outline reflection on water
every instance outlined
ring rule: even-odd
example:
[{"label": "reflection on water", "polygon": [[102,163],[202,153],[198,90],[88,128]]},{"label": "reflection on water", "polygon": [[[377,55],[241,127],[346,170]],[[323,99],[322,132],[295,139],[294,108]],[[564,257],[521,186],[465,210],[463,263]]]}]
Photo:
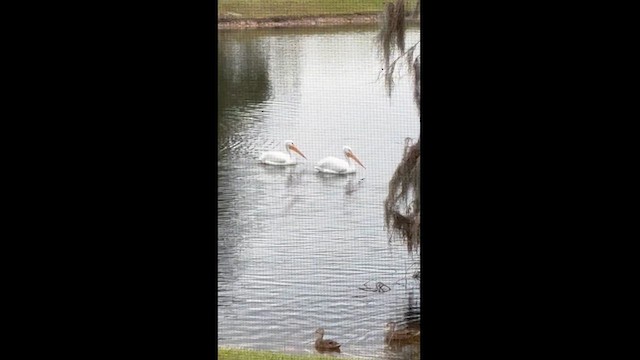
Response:
[{"label": "reflection on water", "polygon": [[[402,156],[405,137],[418,137],[419,122],[413,101],[410,81],[398,80],[395,94],[390,99],[386,97],[383,83],[378,81],[379,65],[374,43],[375,29],[366,27],[355,29],[269,30],[219,31],[218,56],[219,87],[218,134],[218,345],[290,352],[314,352],[314,330],[319,327],[325,328],[327,336],[343,343],[341,356],[394,359],[415,358],[418,345],[386,346],[384,342],[384,325],[393,320],[405,328],[419,319],[419,282],[412,277],[418,257],[407,252],[402,244],[390,243],[383,225],[383,204],[391,175]],[[313,163],[326,156],[342,157],[342,145],[349,145],[368,168],[342,176],[319,174],[313,169]],[[277,167],[259,164],[257,158],[262,151],[281,150],[286,139],[292,139],[308,158],[295,166]],[[388,285],[389,291],[368,291],[361,288],[367,283]],[[409,30],[408,42],[417,40],[419,33]]]}]

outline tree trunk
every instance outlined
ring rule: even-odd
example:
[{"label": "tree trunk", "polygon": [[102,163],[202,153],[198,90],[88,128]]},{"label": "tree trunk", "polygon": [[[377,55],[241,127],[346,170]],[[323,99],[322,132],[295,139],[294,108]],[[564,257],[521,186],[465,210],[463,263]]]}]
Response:
[{"label": "tree trunk", "polygon": [[419,13],[420,4],[420,0],[418,0],[414,9],[412,16],[414,19],[418,17]]}]

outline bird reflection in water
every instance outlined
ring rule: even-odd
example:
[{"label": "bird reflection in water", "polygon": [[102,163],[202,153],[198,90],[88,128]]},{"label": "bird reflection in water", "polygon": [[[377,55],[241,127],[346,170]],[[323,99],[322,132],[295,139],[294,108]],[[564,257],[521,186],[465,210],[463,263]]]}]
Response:
[{"label": "bird reflection in water", "polygon": [[302,183],[301,182],[302,176],[302,172],[290,171],[287,176],[287,180],[286,183],[287,187],[290,187],[294,185]]},{"label": "bird reflection in water", "polygon": [[364,178],[362,178],[356,181],[352,180],[354,179],[349,179],[346,184],[345,187],[345,193],[346,195],[350,195],[359,190],[364,180]]}]

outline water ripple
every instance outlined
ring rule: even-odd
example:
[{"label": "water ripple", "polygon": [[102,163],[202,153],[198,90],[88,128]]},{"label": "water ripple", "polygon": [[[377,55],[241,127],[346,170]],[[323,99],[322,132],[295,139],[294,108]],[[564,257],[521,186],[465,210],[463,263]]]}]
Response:
[{"label": "water ripple", "polygon": [[[411,277],[417,261],[402,244],[389,243],[383,224],[383,204],[388,188],[388,182],[403,152],[404,138],[418,135],[419,123],[411,98],[411,88],[398,82],[397,91],[407,93],[409,98],[387,98],[381,85],[374,82],[378,61],[371,47],[374,31],[342,32],[299,35],[280,32],[245,32],[243,36],[231,37],[225,48],[232,49],[229,71],[245,71],[229,77],[231,84],[226,92],[228,106],[219,112],[218,173],[218,343],[227,346],[306,353],[313,352],[313,332],[318,327],[325,327],[328,336],[343,343],[343,354],[365,358],[402,359],[402,350],[387,349],[384,344],[384,325],[392,320],[404,325],[419,318],[419,283]],[[312,165],[323,156],[341,156],[342,145],[349,144],[368,167],[346,176],[327,176],[316,172]],[[260,165],[257,159],[262,151],[283,151],[283,142],[292,139],[308,158],[295,166],[279,167]],[[379,282],[389,287],[389,292],[362,291],[363,284],[374,285]],[[410,33],[407,40],[416,39],[416,33]]]}]

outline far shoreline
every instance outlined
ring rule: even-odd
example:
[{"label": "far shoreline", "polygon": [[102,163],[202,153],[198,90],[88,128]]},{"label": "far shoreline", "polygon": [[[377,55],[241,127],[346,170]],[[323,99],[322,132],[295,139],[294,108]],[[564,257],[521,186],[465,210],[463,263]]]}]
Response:
[{"label": "far shoreline", "polygon": [[[355,14],[333,15],[317,16],[277,17],[253,19],[234,17],[235,13],[219,15],[218,20],[218,30],[254,29],[261,28],[282,28],[305,27],[313,27],[339,25],[358,25],[375,24],[379,22],[380,13],[364,14]],[[420,24],[420,19],[416,18],[406,17],[407,25]]]}]

